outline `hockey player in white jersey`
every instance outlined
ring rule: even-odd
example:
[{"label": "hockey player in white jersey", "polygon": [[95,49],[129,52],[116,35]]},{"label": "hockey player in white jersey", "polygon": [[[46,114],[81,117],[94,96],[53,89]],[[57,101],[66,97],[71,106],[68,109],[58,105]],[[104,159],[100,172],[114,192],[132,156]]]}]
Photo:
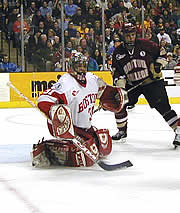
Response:
[{"label": "hockey player in white jersey", "polygon": [[90,166],[95,163],[87,157],[83,152],[71,143],[74,136],[78,137],[79,141],[89,149],[97,158],[101,158],[111,153],[112,147],[112,142],[108,129],[101,129],[97,130],[91,123],[93,113],[96,99],[98,99],[103,108],[115,112],[121,111],[126,101],[125,99],[126,95],[122,89],[108,85],[101,79],[90,72],[87,72],[87,58],[82,53],[75,52],[72,55],[68,64],[68,72],[61,77],[58,82],[53,85],[51,89],[46,90],[38,99],[38,107],[48,118],[48,127],[51,134],[55,139],[46,140],[39,141],[39,143],[34,145],[32,155],[33,160],[32,164],[36,167],[40,167],[52,165],[59,165],[79,167],[80,166]]}]

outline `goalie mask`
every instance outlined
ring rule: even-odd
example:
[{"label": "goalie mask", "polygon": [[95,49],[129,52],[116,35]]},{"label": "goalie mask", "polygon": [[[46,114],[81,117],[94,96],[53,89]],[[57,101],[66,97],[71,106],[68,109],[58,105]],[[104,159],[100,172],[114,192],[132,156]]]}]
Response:
[{"label": "goalie mask", "polygon": [[75,52],[74,54],[73,52],[68,63],[68,71],[78,82],[79,83],[83,86],[86,86],[86,75],[88,62],[87,57],[83,55],[83,54],[79,52]]},{"label": "goalie mask", "polygon": [[130,50],[134,48],[136,40],[136,27],[131,23],[125,23],[122,28],[123,35],[124,41],[126,48]]}]

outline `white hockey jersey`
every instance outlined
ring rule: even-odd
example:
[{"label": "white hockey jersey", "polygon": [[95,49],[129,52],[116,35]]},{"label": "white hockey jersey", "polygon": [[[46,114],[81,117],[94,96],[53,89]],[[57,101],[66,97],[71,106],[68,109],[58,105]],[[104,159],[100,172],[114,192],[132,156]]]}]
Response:
[{"label": "white hockey jersey", "polygon": [[87,82],[85,87],[81,86],[76,80],[76,79],[69,74],[67,73],[62,76],[57,83],[54,84],[51,89],[50,89],[46,91],[39,97],[38,102],[38,103],[43,102],[59,103],[59,100],[63,100],[64,104],[66,104],[70,107],[73,124],[74,125],[78,127],[85,128],[90,128],[91,126],[91,122],[94,109],[94,107],[98,92],[99,88],[98,81],[98,77],[95,75],[89,72],[87,72],[86,76],[86,80]]}]

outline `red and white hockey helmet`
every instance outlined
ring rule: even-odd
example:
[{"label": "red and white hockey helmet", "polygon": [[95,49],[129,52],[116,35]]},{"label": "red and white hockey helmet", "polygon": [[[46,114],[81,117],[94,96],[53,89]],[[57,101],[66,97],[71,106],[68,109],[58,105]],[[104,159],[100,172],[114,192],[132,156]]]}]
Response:
[{"label": "red and white hockey helmet", "polygon": [[85,84],[86,82],[86,78],[85,78],[87,70],[88,62],[88,60],[86,56],[85,56],[80,52],[74,51],[71,56],[68,63],[68,73],[69,73],[81,84]]},{"label": "red and white hockey helmet", "polygon": [[[82,72],[87,72],[87,67],[88,61],[87,57],[82,54],[81,52],[73,51],[68,63],[68,70],[71,74],[71,72],[76,72],[74,73],[79,72],[77,73],[84,71]],[[81,70],[78,68],[83,67],[85,68]]]}]

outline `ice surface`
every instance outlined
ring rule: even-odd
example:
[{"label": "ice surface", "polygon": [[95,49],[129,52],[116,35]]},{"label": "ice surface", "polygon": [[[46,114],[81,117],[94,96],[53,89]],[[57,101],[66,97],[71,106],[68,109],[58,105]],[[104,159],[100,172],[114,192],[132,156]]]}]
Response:
[{"label": "ice surface", "polygon": [[[47,139],[51,138],[46,127],[46,119],[36,110],[31,108],[5,109],[0,109],[0,127],[1,131],[0,150],[0,212],[5,213],[68,213],[73,212],[82,213],[97,212],[104,213],[115,212],[130,213],[134,212],[143,213],[160,213],[179,212],[180,192],[180,150],[173,150],[172,142],[174,138],[174,133],[159,114],[154,110],[150,109],[148,105],[137,105],[133,111],[129,112],[129,124],[127,142],[124,144],[113,144],[113,152],[107,159],[107,163],[118,163],[123,161],[130,160],[135,166],[122,170],[110,172],[104,171],[96,165],[90,168],[80,168],[54,167],[47,169],[36,169],[31,166],[30,152],[33,144],[43,137]],[[93,123],[97,128],[109,128],[111,135],[116,133],[116,126],[113,113],[105,111],[101,111],[94,114]],[[180,115],[180,105],[176,104],[171,106]]]}]

